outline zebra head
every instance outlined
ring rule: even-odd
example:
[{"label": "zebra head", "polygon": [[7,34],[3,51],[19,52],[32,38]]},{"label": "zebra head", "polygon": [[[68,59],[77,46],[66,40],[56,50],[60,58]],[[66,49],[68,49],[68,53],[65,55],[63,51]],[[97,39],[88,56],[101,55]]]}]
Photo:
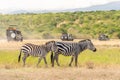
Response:
[{"label": "zebra head", "polygon": [[79,41],[80,44],[81,42],[83,49],[89,49],[93,51],[94,52],[96,52],[96,48],[95,47],[90,39],[86,39],[86,40]]},{"label": "zebra head", "polygon": [[47,48],[47,51],[55,51],[57,49],[57,45],[56,47],[55,41],[48,41],[50,42],[46,42],[46,44],[45,44]]},{"label": "zebra head", "polygon": [[96,48],[95,47],[90,39],[88,39],[86,40],[87,46],[87,48],[93,51],[94,52],[96,52]]}]

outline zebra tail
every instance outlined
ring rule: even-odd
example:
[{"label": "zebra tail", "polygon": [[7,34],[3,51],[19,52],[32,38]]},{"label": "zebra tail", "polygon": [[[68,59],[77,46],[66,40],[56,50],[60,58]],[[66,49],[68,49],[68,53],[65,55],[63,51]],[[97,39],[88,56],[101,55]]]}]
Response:
[{"label": "zebra tail", "polygon": [[51,52],[51,64],[53,60],[53,52]]},{"label": "zebra tail", "polygon": [[18,62],[20,62],[22,50],[20,50],[20,53],[18,58]]}]

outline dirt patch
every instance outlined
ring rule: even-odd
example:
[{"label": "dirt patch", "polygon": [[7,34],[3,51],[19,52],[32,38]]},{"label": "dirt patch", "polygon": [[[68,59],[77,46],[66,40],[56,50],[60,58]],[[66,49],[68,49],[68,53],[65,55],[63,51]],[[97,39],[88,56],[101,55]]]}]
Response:
[{"label": "dirt patch", "polygon": [[[45,39],[41,39],[39,40],[25,40],[22,42],[17,42],[11,41],[13,42],[8,42],[5,40],[0,40],[0,50],[13,50],[20,49],[20,48],[23,44],[28,43],[39,44],[37,45],[42,44],[43,44],[48,41],[54,40],[57,41],[62,41],[59,39],[47,39],[43,40]],[[120,47],[120,40],[116,39],[112,39],[108,41],[107,41],[92,40],[92,42],[93,42],[95,46],[102,47],[108,47],[106,48],[111,47]],[[72,42],[77,42],[83,39],[76,39]]]},{"label": "dirt patch", "polygon": [[91,69],[83,68],[75,67],[69,68],[71,67],[63,68],[64,67],[60,68],[56,67],[58,68],[27,68],[11,69],[0,69],[0,79],[3,80],[120,80],[120,70],[119,72],[118,68],[115,69],[111,68],[107,69],[99,68]]}]

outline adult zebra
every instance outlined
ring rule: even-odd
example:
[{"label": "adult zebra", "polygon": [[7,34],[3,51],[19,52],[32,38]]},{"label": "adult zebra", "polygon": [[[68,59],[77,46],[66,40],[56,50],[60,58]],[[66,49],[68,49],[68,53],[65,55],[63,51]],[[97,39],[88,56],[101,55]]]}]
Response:
[{"label": "adult zebra", "polygon": [[53,49],[57,48],[55,46],[55,41],[49,41],[48,43],[47,41],[45,45],[36,45],[29,43],[26,44],[21,47],[20,53],[18,58],[18,62],[20,62],[21,54],[23,51],[24,55],[22,58],[23,62],[23,66],[25,66],[25,62],[27,57],[30,56],[39,57],[39,59],[37,65],[38,67],[38,65],[42,59],[43,57],[44,61],[44,62],[47,66],[46,56],[45,58],[46,54],[50,51],[54,51],[52,50],[56,51]]},{"label": "adult zebra", "polygon": [[87,40],[83,40],[76,43],[71,42],[67,43],[69,42],[56,42],[57,47],[57,51],[54,51],[54,57],[52,52],[51,59],[52,65],[54,68],[54,60],[56,59],[57,64],[59,67],[58,59],[58,55],[61,54],[65,56],[72,56],[71,60],[69,64],[70,67],[75,57],[75,66],[77,66],[77,61],[79,53],[80,53],[85,50],[88,49],[92,50],[94,53],[96,50],[96,49],[90,39],[85,39]]}]

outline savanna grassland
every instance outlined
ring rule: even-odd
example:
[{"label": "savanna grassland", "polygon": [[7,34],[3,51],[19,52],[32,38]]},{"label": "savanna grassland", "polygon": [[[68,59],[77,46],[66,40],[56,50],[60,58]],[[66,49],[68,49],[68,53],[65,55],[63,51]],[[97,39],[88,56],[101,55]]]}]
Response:
[{"label": "savanna grassland", "polygon": [[[89,50],[87,50],[83,52],[79,55],[78,62],[78,67],[75,67],[74,65],[74,61],[72,67],[69,67],[68,65],[70,61],[71,57],[67,57],[60,55],[59,57],[59,61],[61,66],[59,68],[55,63],[55,67],[53,68],[51,67],[50,58],[50,52],[47,56],[48,67],[47,65],[46,67],[43,61],[43,59],[38,68],[36,66],[38,59],[38,58],[33,57],[29,57],[27,60],[26,65],[24,68],[22,65],[22,59],[20,63],[16,62],[18,61],[19,50],[22,44],[29,42],[36,44],[43,44],[48,41],[50,41],[50,39],[47,40],[25,40],[22,42],[8,42],[4,40],[1,40],[0,43],[0,79],[3,80],[54,80],[52,79],[59,80],[120,80],[120,58],[120,40],[115,39],[107,41],[103,41],[93,40],[92,41],[97,49],[97,52],[93,52]],[[74,40],[74,42],[80,41],[78,40]],[[60,41],[59,39],[55,41]]]},{"label": "savanna grassland", "polygon": [[[4,14],[6,15],[0,14],[0,80],[120,80],[120,39],[119,41],[120,35],[120,11],[110,10],[112,11],[102,11],[80,12],[69,12],[53,13],[35,14],[31,13],[21,14]],[[80,40],[81,39],[88,39],[86,38],[92,39],[92,41],[96,47],[97,48],[97,52],[93,52],[89,50],[87,50],[83,52],[79,55],[78,62],[78,67],[74,67],[74,61],[71,68],[68,65],[70,61],[71,57],[67,57],[60,55],[59,57],[60,67],[59,67],[55,64],[54,68],[51,67],[50,58],[50,52],[47,56],[48,67],[44,65],[43,59],[38,68],[36,66],[38,59],[39,58],[31,57],[27,58],[26,66],[24,68],[22,65],[22,59],[20,63],[18,63],[18,58],[20,47],[25,43],[43,44],[48,41],[53,40],[58,41],[62,41],[59,39],[62,33],[71,33],[75,39],[74,42],[76,42]],[[6,29],[9,27],[14,27],[22,32],[23,37],[24,41],[22,42],[7,42],[6,37]],[[101,41],[97,40],[100,33],[102,33],[107,34],[110,39],[109,41]]]}]

